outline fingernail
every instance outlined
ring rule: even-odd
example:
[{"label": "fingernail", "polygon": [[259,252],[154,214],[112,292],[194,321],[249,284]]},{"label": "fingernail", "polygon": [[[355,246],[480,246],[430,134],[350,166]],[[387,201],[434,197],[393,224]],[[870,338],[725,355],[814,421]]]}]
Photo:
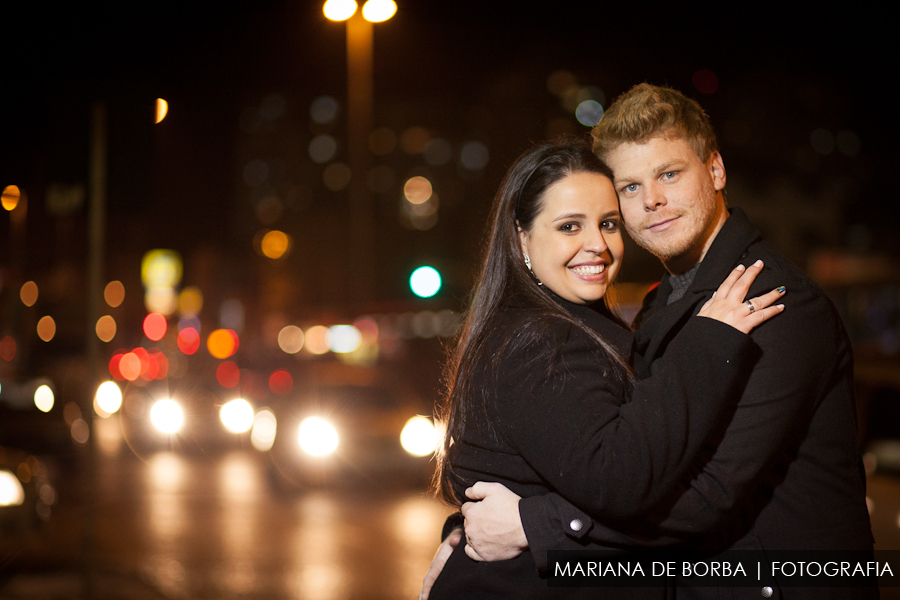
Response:
[{"label": "fingernail", "polygon": [[744,265],[740,264],[736,267],[736,270],[740,270],[741,271],[745,270],[745,269]]},{"label": "fingernail", "polygon": [[776,287],[776,291],[780,293],[784,293],[786,290],[785,286],[779,286],[777,289]]},{"label": "fingernail", "polygon": [[778,310],[782,310],[786,307],[785,306],[784,304],[778,304],[777,306],[776,304],[776,308],[780,309]]},{"label": "fingernail", "polygon": [[763,265],[763,261],[760,259],[756,261],[753,266],[759,267]]}]

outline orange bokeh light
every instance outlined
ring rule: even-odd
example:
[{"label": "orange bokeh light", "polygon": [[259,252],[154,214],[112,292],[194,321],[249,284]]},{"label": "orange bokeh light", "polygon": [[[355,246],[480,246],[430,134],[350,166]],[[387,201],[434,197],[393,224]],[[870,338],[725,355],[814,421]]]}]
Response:
[{"label": "orange bokeh light", "polygon": [[207,349],[213,357],[220,359],[225,359],[235,354],[239,346],[239,339],[237,335],[233,330],[227,329],[218,329],[209,334],[207,340]]},{"label": "orange bokeh light", "polygon": [[141,376],[141,360],[133,351],[120,356],[121,358],[118,363],[118,370],[124,380],[131,381],[135,381]]}]

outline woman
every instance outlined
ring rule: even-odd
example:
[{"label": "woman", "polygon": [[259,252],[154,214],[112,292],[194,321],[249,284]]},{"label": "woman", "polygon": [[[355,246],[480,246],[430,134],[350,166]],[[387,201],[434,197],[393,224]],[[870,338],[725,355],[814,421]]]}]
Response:
[{"label": "woman", "polygon": [[[498,481],[522,497],[556,491],[599,519],[629,519],[656,504],[686,473],[697,451],[715,426],[752,358],[752,342],[746,333],[784,308],[769,306],[784,292],[776,290],[753,300],[753,310],[742,300],[762,265],[736,269],[670,345],[671,359],[650,378],[635,382],[631,372],[631,334],[611,312],[603,300],[620,267],[623,251],[618,203],[609,171],[581,140],[567,140],[538,146],[520,157],[508,173],[494,201],[488,245],[467,318],[448,368],[448,391],[442,413],[447,430],[436,479],[444,499],[456,505],[465,500],[464,490],[477,481]],[[485,563],[470,560],[459,543],[431,590],[430,598],[594,596],[598,589],[548,589],[527,552],[512,560]],[[686,393],[700,385],[707,391],[700,397]]]}]

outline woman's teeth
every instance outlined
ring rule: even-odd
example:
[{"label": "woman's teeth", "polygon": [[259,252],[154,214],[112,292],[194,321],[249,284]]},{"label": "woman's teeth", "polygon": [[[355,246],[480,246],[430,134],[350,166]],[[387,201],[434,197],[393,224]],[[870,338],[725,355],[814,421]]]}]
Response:
[{"label": "woman's teeth", "polygon": [[604,272],[606,264],[599,264],[601,265],[583,266],[571,267],[570,269],[577,274],[582,275],[586,275],[599,274]]}]

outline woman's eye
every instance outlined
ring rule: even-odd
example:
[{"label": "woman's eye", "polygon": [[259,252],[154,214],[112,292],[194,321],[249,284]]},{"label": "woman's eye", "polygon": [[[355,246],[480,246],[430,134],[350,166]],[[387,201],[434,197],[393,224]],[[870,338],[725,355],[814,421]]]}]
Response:
[{"label": "woman's eye", "polygon": [[578,223],[565,223],[559,226],[559,230],[563,232],[568,233],[574,232],[578,230]]},{"label": "woman's eye", "polygon": [[618,230],[619,226],[618,221],[614,220],[606,220],[601,223],[601,229],[605,231],[613,232]]}]

